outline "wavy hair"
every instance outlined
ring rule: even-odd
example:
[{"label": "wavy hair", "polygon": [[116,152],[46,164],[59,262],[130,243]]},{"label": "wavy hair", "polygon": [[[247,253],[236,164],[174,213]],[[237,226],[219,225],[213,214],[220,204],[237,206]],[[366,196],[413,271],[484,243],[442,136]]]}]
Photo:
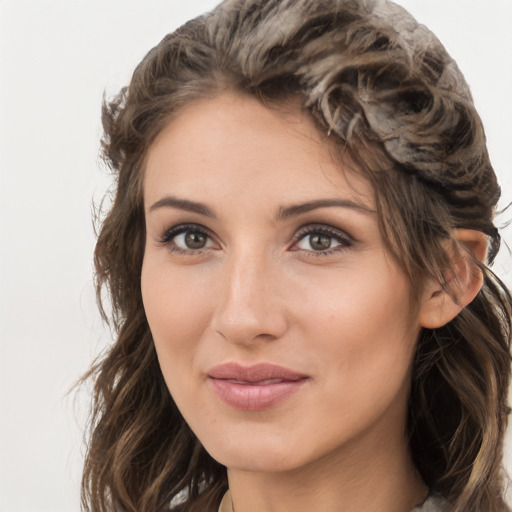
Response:
[{"label": "wavy hair", "polygon": [[[473,302],[445,327],[420,332],[414,360],[407,423],[412,457],[425,483],[447,500],[450,512],[508,511],[503,498],[502,445],[508,416],[507,393],[509,384],[512,299],[509,292],[489,268],[499,248],[500,237],[493,221],[500,192],[487,152],[483,127],[462,74],[435,36],[400,7],[385,0],[226,0],[210,13],[194,19],[166,37],[148,53],[136,69],[128,87],[103,105],[103,156],[117,178],[113,202],[102,221],[95,252],[96,285],[100,309],[115,329],[116,341],[87,373],[95,381],[89,440],[82,483],[82,509],[94,512],[152,512],[166,510],[181,497],[181,510],[189,512],[215,511],[227,486],[226,469],[210,457],[180,415],[164,383],[143,306],[140,285],[145,239],[142,181],[146,154],[156,136],[184,105],[228,90],[254,96],[271,108],[297,108],[296,98],[346,163],[350,162],[369,179],[375,191],[380,227],[389,250],[409,275],[414,287],[421,287],[422,278],[434,277],[449,291],[445,276],[451,262],[446,246],[462,251],[453,238],[454,228],[478,229],[489,237],[488,265],[476,262],[484,276],[484,285]],[[106,290],[112,314],[105,312],[101,302]]]}]

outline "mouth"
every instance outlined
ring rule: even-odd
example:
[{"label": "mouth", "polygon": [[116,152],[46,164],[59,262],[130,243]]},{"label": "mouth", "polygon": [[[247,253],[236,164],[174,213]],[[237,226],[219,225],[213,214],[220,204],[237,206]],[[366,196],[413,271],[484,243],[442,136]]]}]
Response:
[{"label": "mouth", "polygon": [[286,382],[280,379],[268,379],[261,381],[250,382],[248,381],[244,381],[233,379],[220,379],[234,384],[247,385],[253,385],[258,386],[275,384],[283,382]]},{"label": "mouth", "polygon": [[214,368],[209,372],[208,377],[214,392],[223,402],[234,408],[246,411],[260,411],[277,406],[299,391],[305,383],[309,380],[309,376],[295,372],[285,367],[264,363],[248,367],[244,367],[235,363],[227,363]]}]

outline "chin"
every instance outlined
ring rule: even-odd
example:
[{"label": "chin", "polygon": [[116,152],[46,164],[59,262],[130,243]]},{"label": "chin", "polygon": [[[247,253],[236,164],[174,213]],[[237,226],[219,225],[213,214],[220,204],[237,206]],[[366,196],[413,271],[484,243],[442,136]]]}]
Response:
[{"label": "chin", "polygon": [[225,438],[223,443],[211,443],[207,442],[202,445],[214,459],[229,469],[247,472],[282,472],[296,469],[306,464],[310,458],[314,458],[314,454],[307,454],[301,442],[297,447],[295,443],[285,442],[281,439],[272,439],[271,436],[259,438],[253,435],[251,439],[247,438],[240,440],[231,439],[228,445]]},{"label": "chin", "polygon": [[256,453],[252,452],[233,454],[235,453],[224,454],[220,457],[213,457],[221,464],[232,470],[255,473],[269,473],[290,471],[296,469],[302,465],[299,460],[288,457],[284,458],[282,453],[269,452],[269,450],[260,450]]}]

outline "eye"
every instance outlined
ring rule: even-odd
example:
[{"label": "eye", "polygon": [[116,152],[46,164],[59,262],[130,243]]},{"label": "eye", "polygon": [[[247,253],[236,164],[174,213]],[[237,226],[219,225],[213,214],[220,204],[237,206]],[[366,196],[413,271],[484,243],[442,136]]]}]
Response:
[{"label": "eye", "polygon": [[321,233],[313,233],[303,237],[297,245],[301,249],[305,250],[322,251],[328,250],[341,244],[332,237],[332,236]]},{"label": "eye", "polygon": [[333,252],[345,249],[353,245],[352,239],[345,233],[339,230],[325,226],[311,226],[299,232],[296,236],[297,242],[294,247],[298,250],[321,254],[329,254]]},{"label": "eye", "polygon": [[161,240],[161,244],[168,246],[171,251],[186,253],[190,253],[199,252],[205,249],[213,248],[217,247],[205,229],[198,225],[179,225],[167,230]]},{"label": "eye", "polygon": [[205,248],[208,244],[209,240],[207,235],[204,233],[196,231],[187,231],[175,236],[173,240],[176,246],[182,249],[191,249],[196,250]]}]

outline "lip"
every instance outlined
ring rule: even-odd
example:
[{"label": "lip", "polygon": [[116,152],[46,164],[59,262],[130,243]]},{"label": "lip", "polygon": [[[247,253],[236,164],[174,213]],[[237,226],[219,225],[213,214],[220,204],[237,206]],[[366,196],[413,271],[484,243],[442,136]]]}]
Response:
[{"label": "lip", "polygon": [[310,377],[278,365],[262,363],[247,367],[234,363],[226,363],[215,367],[208,372],[208,378],[216,395],[228,405],[237,409],[248,411],[260,411],[277,406],[291,396],[298,392]]}]

